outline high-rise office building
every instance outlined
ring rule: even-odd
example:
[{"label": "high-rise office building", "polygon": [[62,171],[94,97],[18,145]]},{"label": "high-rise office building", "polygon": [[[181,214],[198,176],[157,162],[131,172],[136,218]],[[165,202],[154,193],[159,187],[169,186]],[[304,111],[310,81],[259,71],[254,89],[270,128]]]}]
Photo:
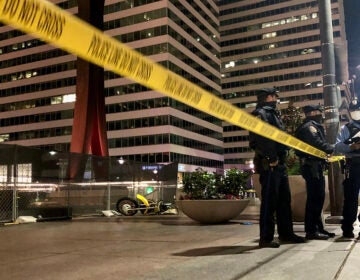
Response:
[{"label": "high-rise office building", "polygon": [[[280,109],[286,109],[290,104],[295,107],[301,107],[308,104],[324,104],[323,87],[323,80],[318,1],[287,0],[251,1],[223,0],[220,6],[220,26],[222,69],[222,94],[225,99],[244,110],[251,112],[256,104],[256,94],[259,89],[266,87],[277,87],[280,91]],[[228,168],[236,166],[244,168],[250,164],[253,153],[248,146],[248,132],[238,127],[224,123],[224,138],[225,156],[224,167]],[[343,45],[343,49],[346,50],[346,41],[343,5],[342,0],[332,0],[331,6],[334,43]],[[342,55],[346,61],[346,51]],[[343,70],[347,72],[347,67]]]},{"label": "high-rise office building", "polygon": [[[0,139],[9,143],[64,151],[68,151],[71,138],[76,81],[76,57],[8,26],[2,25],[0,29],[0,77],[1,81],[0,90]],[[105,71],[105,84],[107,131],[109,152],[110,156],[143,163],[154,163],[179,162],[181,171],[190,171],[200,166],[215,170],[223,166],[223,146],[221,121],[179,102],[109,71]],[[172,71],[216,95],[221,95],[220,74],[219,15],[215,1],[178,1],[138,0],[121,1],[106,0],[104,10],[104,32],[124,43]],[[65,1],[53,0],[52,2],[74,14],[78,11],[76,0]]]},{"label": "high-rise office building", "polygon": [[[323,103],[322,72],[318,6],[317,1],[283,0],[262,1],[258,0],[197,0],[193,1],[173,0],[105,0],[104,19],[104,32],[117,39],[206,90],[227,100],[244,110],[251,111],[255,106],[257,90],[263,87],[277,86],[281,92],[281,108],[286,108],[291,101],[296,107],[312,103]],[[191,171],[200,165],[212,170],[234,166],[243,167],[250,162],[253,153],[248,146],[248,132],[238,127],[224,123],[215,118],[109,71],[105,71],[105,87],[109,156],[147,163],[180,162],[180,171]],[[71,139],[76,80],[76,57],[6,25],[0,25],[0,140],[8,143],[64,151],[68,151]],[[332,9],[334,36],[335,42],[345,42],[344,20],[342,0],[332,0]],[[77,0],[51,0],[57,5],[73,14],[78,13]]]}]

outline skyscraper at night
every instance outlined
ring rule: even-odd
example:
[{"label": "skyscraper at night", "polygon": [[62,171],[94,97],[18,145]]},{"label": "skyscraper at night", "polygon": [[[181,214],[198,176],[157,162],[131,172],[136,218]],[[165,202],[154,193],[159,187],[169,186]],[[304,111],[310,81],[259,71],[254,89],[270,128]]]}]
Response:
[{"label": "skyscraper at night", "polygon": [[[214,94],[220,96],[244,110],[251,111],[256,103],[256,91],[261,88],[275,86],[281,90],[281,108],[285,108],[291,101],[295,106],[323,102],[321,52],[318,9],[317,1],[283,0],[264,1],[256,0],[231,1],[131,0],[105,0],[104,27],[105,33],[117,39],[174,72]],[[248,132],[238,127],[224,123],[213,117],[109,71],[105,71],[106,120],[109,152],[110,156],[145,163],[179,162],[179,171],[191,171],[200,166],[213,170],[247,164],[252,157],[252,152],[248,146]],[[0,29],[0,140],[7,143],[68,152],[71,138],[76,85],[76,57],[8,26],[2,25]],[[335,42],[345,42],[343,6],[340,0],[332,2],[333,25]],[[77,1],[51,0],[57,5],[73,14],[78,14]]]},{"label": "skyscraper at night", "polygon": [[[178,162],[181,170],[190,171],[199,166],[203,166],[215,170],[223,166],[223,146],[221,121],[152,90],[111,72],[105,71],[105,85],[107,129],[109,153],[112,156],[143,163],[155,163]],[[1,65],[0,112],[0,139],[9,143],[65,151],[69,151],[69,144],[71,139],[76,80],[76,57],[22,33],[8,26],[0,26]],[[104,16],[104,32],[126,44],[170,70],[182,76],[212,93],[221,96],[220,75],[220,59],[218,7],[214,1],[138,1],[105,1]],[[51,1],[74,15],[78,12],[77,1]]]},{"label": "skyscraper at night", "polygon": [[[324,104],[322,63],[321,50],[318,1],[282,0],[258,1],[247,1],[223,0],[220,6],[220,25],[222,69],[222,94],[225,99],[244,110],[249,112],[253,110],[256,104],[256,92],[263,87],[277,87],[280,91],[280,109],[286,109],[290,104],[297,108],[309,104]],[[250,163],[253,154],[248,145],[248,132],[238,127],[224,123],[225,169],[234,166],[241,167]],[[343,5],[342,1],[331,0],[334,43],[340,45],[346,50],[346,41]],[[346,51],[342,55],[346,62]],[[343,70],[347,73],[347,66],[345,65]]]}]

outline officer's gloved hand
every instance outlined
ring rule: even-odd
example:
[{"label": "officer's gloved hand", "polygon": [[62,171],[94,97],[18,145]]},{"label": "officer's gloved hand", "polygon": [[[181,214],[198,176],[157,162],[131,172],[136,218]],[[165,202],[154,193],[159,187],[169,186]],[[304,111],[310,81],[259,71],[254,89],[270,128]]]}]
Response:
[{"label": "officer's gloved hand", "polygon": [[323,168],[325,170],[329,169],[330,163],[330,158],[334,155],[332,154],[327,154],[327,155],[324,161]]},{"label": "officer's gloved hand", "polygon": [[325,160],[326,164],[329,164],[330,163],[330,159],[333,155],[334,157],[334,153],[330,154],[327,154]]}]

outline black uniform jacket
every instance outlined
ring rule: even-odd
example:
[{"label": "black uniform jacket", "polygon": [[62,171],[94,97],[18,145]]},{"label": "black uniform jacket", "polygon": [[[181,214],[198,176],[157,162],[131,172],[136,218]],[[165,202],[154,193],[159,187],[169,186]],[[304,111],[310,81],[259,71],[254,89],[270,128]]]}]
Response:
[{"label": "black uniform jacket", "polygon": [[[269,162],[274,162],[277,160],[284,161],[288,147],[270,139],[263,137],[254,133],[250,132],[249,137],[249,144],[251,148],[255,151],[255,159],[265,159]],[[262,119],[262,120],[279,129],[284,130],[283,124],[278,111],[270,106],[259,106],[251,113],[254,115]]]},{"label": "black uniform jacket", "polygon": [[[328,143],[326,140],[324,128],[322,125],[312,120],[305,119],[303,123],[298,127],[294,135],[299,139],[320,150],[328,154],[332,154],[334,150],[334,146]],[[308,154],[303,153],[299,151],[296,151],[296,154],[301,157],[310,158],[316,158]]]}]

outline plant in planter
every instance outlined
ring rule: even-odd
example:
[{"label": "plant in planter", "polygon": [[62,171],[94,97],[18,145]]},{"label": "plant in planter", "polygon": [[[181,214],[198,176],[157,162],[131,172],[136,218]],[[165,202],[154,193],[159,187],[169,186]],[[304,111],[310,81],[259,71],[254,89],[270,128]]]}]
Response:
[{"label": "plant in planter", "polygon": [[300,161],[298,157],[293,149],[291,149],[288,154],[286,161],[286,165],[288,170],[288,174],[289,176],[294,175],[300,175]]},{"label": "plant in planter", "polygon": [[[281,118],[284,124],[287,133],[294,136],[296,130],[302,122],[303,121],[302,116],[302,112],[301,108],[293,106],[293,101],[291,100],[287,108],[282,110],[281,114],[283,114]],[[288,175],[299,175],[300,173],[300,163],[298,158],[295,154],[294,150],[290,149],[289,153],[287,158],[286,165],[288,169]]]},{"label": "plant in planter", "polygon": [[188,199],[214,199],[218,195],[217,190],[216,183],[219,179],[217,174],[208,172],[200,168],[196,169],[196,171],[188,174],[185,174],[183,180],[183,191],[186,195],[181,198]]},{"label": "plant in planter", "polygon": [[225,195],[225,198],[230,199],[234,199],[243,198],[245,193],[245,189],[246,185],[252,174],[252,173],[253,172],[240,170],[236,168],[233,168],[226,171],[225,176],[220,177],[221,180],[218,185],[218,192],[221,194]]},{"label": "plant in planter", "polygon": [[202,223],[218,223],[225,222],[239,215],[245,208],[250,201],[246,199],[241,199],[248,179],[251,175],[251,173],[235,169],[231,169],[224,175],[220,174],[210,173],[200,168],[199,167],[196,171],[185,175],[183,179],[183,191],[184,195],[176,202],[182,212],[191,218]]}]

